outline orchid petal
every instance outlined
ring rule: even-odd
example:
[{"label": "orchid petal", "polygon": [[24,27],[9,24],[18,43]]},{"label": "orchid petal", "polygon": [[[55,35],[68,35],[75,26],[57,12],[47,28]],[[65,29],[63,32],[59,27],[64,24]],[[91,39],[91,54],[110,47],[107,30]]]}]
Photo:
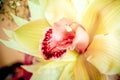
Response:
[{"label": "orchid petal", "polygon": [[8,47],[22,52],[27,53],[27,51],[23,50],[25,49],[21,47],[16,41],[11,39],[9,40],[4,40],[0,39],[0,42],[4,44],[4,45]]},{"label": "orchid petal", "polygon": [[30,11],[31,16],[30,19],[32,21],[38,19],[43,19],[44,17],[44,9],[46,4],[46,0],[37,1],[39,3],[36,3],[36,1],[31,1],[28,0],[28,3]]},{"label": "orchid petal", "polygon": [[[76,59],[73,58],[74,56],[71,54],[74,54],[74,53],[73,51],[69,51],[65,54],[70,54],[70,56],[67,58],[71,58],[73,59],[67,59],[69,60],[65,59],[58,60],[60,59],[56,60],[42,60],[41,58],[40,63],[34,65],[28,66],[21,66],[28,71],[33,73],[33,75],[31,79],[32,80],[42,80],[40,79],[45,80],[64,80],[62,79],[69,80],[74,80],[74,74],[73,76],[74,72],[73,74],[73,68],[75,64],[75,63],[78,56],[75,56],[76,57]],[[71,53],[68,53],[69,52]],[[76,55],[78,54],[75,54]]]},{"label": "orchid petal", "polygon": [[63,70],[58,80],[74,80],[73,71],[73,69],[74,63],[70,63],[66,65]]},{"label": "orchid petal", "polygon": [[[32,75],[31,80],[59,80],[59,77],[64,69],[64,67],[65,67],[67,63],[61,62],[57,61],[59,62],[56,61],[52,61],[54,62],[49,62],[45,64],[43,63],[42,65],[40,62],[40,65],[36,65],[36,70],[35,69],[35,67],[32,68],[31,66],[31,70],[34,70],[36,71],[33,71],[33,77]],[[38,70],[37,68],[38,66],[39,68]],[[30,68],[29,67],[29,69],[30,69]],[[67,77],[67,76],[66,75],[66,77]]]},{"label": "orchid petal", "polygon": [[67,50],[67,51],[63,56],[61,59],[61,61],[69,61],[67,62],[72,61],[70,62],[76,61],[77,58],[79,54],[75,51],[69,50]]},{"label": "orchid petal", "polygon": [[19,45],[13,38],[13,32],[11,30],[3,29],[5,33],[5,34],[11,39],[7,40],[0,39],[0,42],[4,44],[6,46],[13,49],[26,53],[26,52],[24,48],[21,48],[23,47]]},{"label": "orchid petal", "polygon": [[86,29],[91,38],[93,37],[93,35],[102,33],[103,34],[109,33],[110,32],[114,30],[120,26],[120,22],[119,24],[120,18],[119,19],[120,15],[120,1],[118,0],[97,0],[93,2],[89,7],[84,15],[82,19],[82,24]]},{"label": "orchid petal", "polygon": [[11,14],[12,17],[18,26],[23,26],[23,25],[28,23],[28,21],[17,16],[13,14]]},{"label": "orchid petal", "polygon": [[114,1],[110,3],[109,4],[109,5],[104,8],[103,9],[101,12],[101,20],[103,20],[99,22],[99,24],[98,28],[96,32],[96,34],[105,33],[103,34],[108,33],[109,33],[119,28],[120,26],[120,1],[119,0],[115,0],[117,1]]},{"label": "orchid petal", "polygon": [[86,52],[86,56],[88,61],[92,64],[101,72],[105,74],[115,74],[120,73],[120,31],[116,31],[109,34],[103,35],[101,35],[103,34],[95,36],[92,42],[88,48]]},{"label": "orchid petal", "polygon": [[37,57],[40,57],[40,52],[39,47],[40,43],[40,39],[42,39],[44,32],[47,27],[49,27],[49,25],[46,20],[36,20],[38,21],[34,21],[22,26],[22,27],[19,28],[14,31],[14,35],[13,35],[15,39],[21,46],[27,50],[29,54]]},{"label": "orchid petal", "polygon": [[77,18],[79,21],[80,23],[81,21],[81,19],[85,11],[89,5],[92,1],[93,0],[72,0],[73,3],[77,11]]},{"label": "orchid petal", "polygon": [[85,59],[84,55],[83,55],[79,56],[79,57],[75,66],[74,71],[75,76],[75,80],[107,80],[107,77],[99,72],[96,68],[87,61],[86,62],[86,57]]},{"label": "orchid petal", "polygon": [[29,72],[34,73],[37,71],[39,70],[37,69],[41,69],[39,68],[44,67],[42,66],[46,64],[40,63],[32,65],[26,65],[20,66]]},{"label": "orchid petal", "polygon": [[11,38],[14,36],[12,35],[13,33],[11,30],[5,29],[3,27],[3,30],[8,37]]},{"label": "orchid petal", "polygon": [[45,15],[48,21],[52,26],[53,24],[53,23],[58,21],[63,18],[67,18],[75,20],[77,19],[76,14],[76,10],[74,6],[72,1],[68,0],[49,0],[47,5],[46,8]]},{"label": "orchid petal", "polygon": [[32,2],[36,4],[39,4],[39,0],[29,0]]}]

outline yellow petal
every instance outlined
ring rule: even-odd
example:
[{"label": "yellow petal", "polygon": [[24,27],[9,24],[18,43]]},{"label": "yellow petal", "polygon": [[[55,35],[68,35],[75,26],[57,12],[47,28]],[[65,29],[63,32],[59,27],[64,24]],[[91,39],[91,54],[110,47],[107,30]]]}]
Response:
[{"label": "yellow petal", "polygon": [[66,65],[66,63],[62,62],[57,61],[59,62],[55,61],[54,62],[50,62],[46,64],[40,65],[39,64],[39,69],[38,69],[34,72],[33,73],[33,77],[32,75],[31,80],[59,80],[59,77],[64,69],[64,68]]},{"label": "yellow petal", "polygon": [[13,31],[5,29],[3,29],[5,33],[9,38],[9,40],[6,40],[0,39],[0,42],[4,44],[4,45],[8,47],[19,51],[22,52],[26,53],[28,51],[24,51],[26,50],[21,46],[20,45],[20,44],[16,42],[13,38]]},{"label": "yellow petal", "polygon": [[23,26],[23,25],[28,23],[28,21],[17,16],[11,13],[11,15],[14,20],[18,26]]},{"label": "yellow petal", "polygon": [[30,1],[28,0],[28,5],[30,10],[31,17],[30,18],[31,21],[38,19],[40,19],[44,18],[44,11],[46,4],[46,0],[39,0],[41,1],[37,0],[34,0]]},{"label": "yellow petal", "polygon": [[12,33],[13,35],[13,31],[12,30],[4,29],[3,27],[3,30],[7,36],[7,37],[12,38],[13,37]]},{"label": "yellow petal", "polygon": [[110,2],[112,3],[108,3],[110,4],[101,10],[101,15],[100,13],[101,17],[101,21],[99,21],[98,30],[97,28],[96,34],[104,33],[108,33],[113,31],[119,28],[120,26],[120,1],[118,0],[114,1]]},{"label": "yellow petal", "polygon": [[86,57],[85,59],[84,55],[81,55],[78,59],[74,69],[74,72],[75,80],[107,80],[106,76],[101,73],[92,65],[87,61],[86,62]]},{"label": "yellow petal", "polygon": [[39,0],[29,0],[32,2],[36,4],[39,4]]},{"label": "yellow petal", "polygon": [[63,79],[68,80],[74,80],[73,69],[73,68],[75,64],[76,60],[72,60],[72,58],[70,62],[69,60],[71,59],[67,60],[40,60],[40,63],[34,65],[28,66],[21,66],[28,71],[33,73],[33,75],[31,79],[32,80],[42,80],[40,79],[45,80],[65,80]]},{"label": "yellow petal", "polygon": [[[21,67],[28,71],[28,72],[35,73],[36,72],[43,67],[52,62],[53,61],[47,60],[45,60],[40,58],[34,57],[35,58],[39,61],[38,63],[34,63],[31,65],[22,65]],[[48,65],[48,67],[49,67],[49,66]]]},{"label": "yellow petal", "polygon": [[40,43],[40,39],[42,39],[43,35],[45,30],[49,25],[46,20],[38,20],[34,21],[22,26],[22,27],[19,28],[14,31],[14,37],[15,39],[22,47],[26,49],[26,52],[27,50],[29,54],[35,56],[40,57],[40,52],[39,47]]},{"label": "yellow petal", "polygon": [[88,32],[90,36],[90,38],[93,37],[94,33],[95,34],[104,33],[102,34],[108,33],[114,30],[114,29],[119,27],[120,25],[119,20],[120,22],[120,1],[118,0],[95,0],[89,7],[85,14],[84,15],[82,19],[82,24],[86,29]]},{"label": "yellow petal", "polygon": [[114,32],[110,34],[103,35],[99,35],[95,36],[86,53],[87,60],[92,64],[98,69],[99,69],[100,72],[107,74],[113,74],[120,73],[120,28],[119,30]]},{"label": "yellow petal", "polygon": [[61,59],[61,61],[64,61],[67,62],[65,61],[70,62],[76,61],[79,54],[80,53],[75,52],[77,51],[68,50],[67,51],[63,56]]},{"label": "yellow petal", "polygon": [[93,0],[72,0],[73,3],[77,11],[77,18],[79,21],[80,23],[81,21],[81,19],[84,13],[88,6],[92,1]]},{"label": "yellow petal", "polygon": [[61,73],[61,74],[58,80],[74,80],[75,79],[73,73],[73,69],[74,63],[70,62],[72,63],[70,63],[66,65]]},{"label": "yellow petal", "polygon": [[76,10],[72,2],[73,1],[67,0],[48,0],[48,2],[46,8],[45,15],[48,21],[52,26],[54,22],[58,21],[63,18],[67,18],[71,19],[76,20],[77,16],[76,18],[77,14],[76,16]]},{"label": "yellow petal", "polygon": [[79,54],[75,51],[72,51],[68,50],[63,56],[61,60],[59,60],[63,63],[66,62],[64,63],[68,63],[64,68],[62,72],[61,71],[61,75],[60,75],[58,80],[75,80],[73,70],[74,65],[75,67],[75,63],[77,59]]},{"label": "yellow petal", "polygon": [[17,50],[21,52],[27,53],[27,51],[25,51],[25,49],[20,46],[16,41],[12,39],[8,40],[4,40],[0,39],[0,42],[4,44],[6,46],[13,49]]},{"label": "yellow petal", "polygon": [[42,67],[42,64],[40,63],[32,65],[26,65],[20,66],[23,68],[27,71],[33,73],[37,72],[40,67]]}]

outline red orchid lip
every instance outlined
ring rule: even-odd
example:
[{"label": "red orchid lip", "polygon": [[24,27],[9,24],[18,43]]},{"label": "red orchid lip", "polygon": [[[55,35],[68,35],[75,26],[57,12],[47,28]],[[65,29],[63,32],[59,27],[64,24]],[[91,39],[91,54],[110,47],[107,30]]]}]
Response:
[{"label": "red orchid lip", "polygon": [[84,53],[87,47],[89,42],[89,38],[87,33],[84,28],[85,27],[83,27],[79,24],[68,19],[61,19],[61,20],[55,23],[52,27],[53,28],[48,29],[45,34],[45,36],[42,42],[42,45],[41,50],[45,59],[58,58],[59,58],[68,50],[66,49],[70,49],[70,47],[74,47],[74,50],[78,51],[80,53]]}]

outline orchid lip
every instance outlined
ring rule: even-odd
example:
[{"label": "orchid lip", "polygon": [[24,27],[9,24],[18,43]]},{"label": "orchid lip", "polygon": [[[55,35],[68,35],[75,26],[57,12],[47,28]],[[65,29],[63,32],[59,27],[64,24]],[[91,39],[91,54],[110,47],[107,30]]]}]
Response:
[{"label": "orchid lip", "polygon": [[66,53],[67,50],[75,50],[81,54],[85,52],[85,51],[88,46],[89,41],[89,37],[87,33],[83,27],[79,24],[68,19],[61,19],[61,20],[55,23],[52,27],[53,28],[48,29],[48,31],[46,31],[45,36],[42,42],[42,46],[41,48],[43,55],[45,59],[57,58],[61,57],[64,53]]}]

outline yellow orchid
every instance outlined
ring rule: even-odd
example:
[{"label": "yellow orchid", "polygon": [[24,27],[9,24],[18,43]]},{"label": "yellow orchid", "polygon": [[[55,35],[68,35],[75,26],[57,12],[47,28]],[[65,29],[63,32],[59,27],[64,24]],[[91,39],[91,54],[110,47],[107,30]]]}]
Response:
[{"label": "yellow orchid", "polygon": [[[25,20],[12,14],[11,14],[15,21],[19,27],[13,31],[8,30],[4,29],[5,32],[10,39],[7,41],[0,39],[0,41],[4,44],[9,47],[20,51],[36,57],[39,61],[37,64],[22,67],[29,71],[33,73],[31,80],[108,80],[107,75],[118,74],[120,73],[120,38],[120,4],[120,0],[32,0],[30,1],[28,0],[29,9],[31,14],[30,21]],[[55,40],[49,41],[52,44],[50,45],[45,45],[49,42],[45,40],[47,35],[48,38],[51,37],[51,29],[53,29],[53,35],[52,35]],[[47,50],[49,46],[51,47],[51,45],[54,45],[51,49],[53,50],[51,51]],[[65,41],[61,41],[62,37],[67,37]],[[60,53],[59,55],[59,51],[61,51]],[[65,45],[65,47],[62,46]],[[70,25],[65,25],[68,24]],[[61,26],[63,27],[58,27]],[[59,46],[61,47],[56,47]]]}]

